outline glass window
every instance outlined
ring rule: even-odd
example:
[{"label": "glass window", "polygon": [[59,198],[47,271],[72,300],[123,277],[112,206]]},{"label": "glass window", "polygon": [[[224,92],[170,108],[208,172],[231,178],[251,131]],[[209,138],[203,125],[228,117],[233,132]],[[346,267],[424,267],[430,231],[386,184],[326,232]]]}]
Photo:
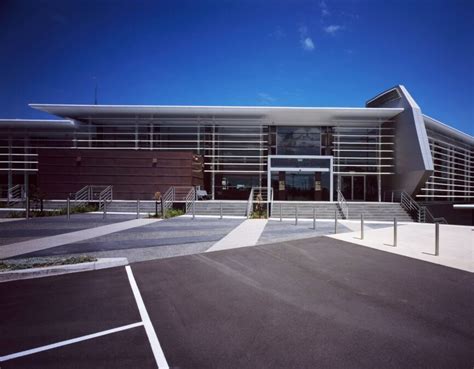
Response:
[{"label": "glass window", "polygon": [[320,155],[320,133],[321,131],[319,127],[277,127],[277,155]]}]

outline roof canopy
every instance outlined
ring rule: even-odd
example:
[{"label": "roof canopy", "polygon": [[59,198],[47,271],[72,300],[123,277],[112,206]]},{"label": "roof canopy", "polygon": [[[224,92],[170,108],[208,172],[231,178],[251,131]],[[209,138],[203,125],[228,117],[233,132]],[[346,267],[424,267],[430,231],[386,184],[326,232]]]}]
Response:
[{"label": "roof canopy", "polygon": [[80,105],[58,104],[30,104],[31,107],[61,117],[79,120],[114,118],[127,119],[155,119],[199,118],[203,120],[214,119],[264,120],[269,123],[289,125],[304,124],[325,124],[338,122],[357,123],[382,122],[390,119],[402,112],[403,108],[328,108],[294,107],[212,106],[169,106],[159,105],[155,106],[143,105]]}]

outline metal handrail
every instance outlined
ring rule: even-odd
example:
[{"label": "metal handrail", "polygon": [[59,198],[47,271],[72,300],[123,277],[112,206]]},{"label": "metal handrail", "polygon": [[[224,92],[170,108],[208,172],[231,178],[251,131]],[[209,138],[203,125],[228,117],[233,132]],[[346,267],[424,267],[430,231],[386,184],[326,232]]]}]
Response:
[{"label": "metal handrail", "polygon": [[434,217],[430,211],[426,206],[424,206],[422,207],[425,214],[425,223],[426,221],[426,216],[428,216],[429,220],[429,222],[433,223],[437,223],[448,224],[447,220],[443,217]]},{"label": "metal handrail", "polygon": [[253,208],[253,202],[254,188],[252,187],[248,200],[247,207],[247,218],[249,218],[252,212]]},{"label": "metal handrail", "polygon": [[99,197],[99,210],[103,209],[104,206],[106,202],[111,202],[113,199],[113,187],[114,186],[110,185],[100,192]]},{"label": "metal handrail", "polygon": [[97,201],[99,202],[99,209],[102,209],[104,201],[111,202],[113,199],[113,185],[105,185],[101,186],[97,185],[86,185],[75,193],[71,194],[73,199],[75,203]]},{"label": "metal handrail", "polygon": [[89,188],[92,186],[87,185],[76,192],[74,196],[74,200],[75,202],[88,201],[90,200],[91,189]]},{"label": "metal handrail", "polygon": [[340,190],[338,190],[337,193],[337,202],[339,207],[343,214],[346,220],[347,219],[349,218],[349,208],[347,202],[345,198]]},{"label": "metal handrail", "polygon": [[17,202],[22,201],[25,199],[25,195],[24,186],[19,184],[15,185],[15,186],[8,188],[7,193],[8,204],[9,206]]},{"label": "metal handrail", "polygon": [[192,207],[192,205],[195,199],[195,187],[191,187],[191,188],[188,192],[185,198],[186,203],[185,204],[186,213],[190,212]]},{"label": "metal handrail", "polygon": [[408,194],[404,191],[400,191],[400,203],[403,208],[408,212],[411,214],[416,216],[418,222],[423,223],[426,221],[425,217],[425,213],[420,205]]},{"label": "metal handrail", "polygon": [[271,187],[269,188],[270,192],[270,201],[271,202],[267,203],[267,218],[270,219],[270,214],[272,210],[273,206],[274,194],[273,188]]},{"label": "metal handrail", "polygon": [[165,193],[162,198],[163,206],[165,212],[170,209],[172,208],[175,195],[175,191],[174,187],[170,187]]}]

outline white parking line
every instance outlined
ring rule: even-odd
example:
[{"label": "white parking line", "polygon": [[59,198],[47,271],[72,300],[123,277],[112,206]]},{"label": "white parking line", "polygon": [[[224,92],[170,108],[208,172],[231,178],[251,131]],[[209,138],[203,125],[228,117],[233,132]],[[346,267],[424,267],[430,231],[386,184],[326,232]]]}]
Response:
[{"label": "white parking line", "polygon": [[169,369],[169,366],[167,362],[153,326],[150,319],[142,298],[130,266],[128,264],[125,268],[127,273],[132,290],[140,313],[141,318],[147,334],[155,359],[159,369]]},{"label": "white parking line", "polygon": [[19,352],[3,356],[0,357],[0,362],[2,362],[13,359],[38,353],[44,351],[68,345],[87,340],[118,332],[145,325],[143,322],[138,322],[127,325],[103,331],[67,340],[55,343],[40,347]]}]

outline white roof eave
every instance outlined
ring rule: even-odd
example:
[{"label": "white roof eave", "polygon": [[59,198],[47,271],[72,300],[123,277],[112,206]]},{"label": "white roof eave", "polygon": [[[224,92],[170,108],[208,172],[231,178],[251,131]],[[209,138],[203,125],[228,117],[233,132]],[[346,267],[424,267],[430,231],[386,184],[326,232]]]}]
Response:
[{"label": "white roof eave", "polygon": [[275,123],[289,121],[295,121],[295,123],[326,122],[333,120],[368,119],[390,119],[402,112],[404,108],[365,108],[329,107],[278,107],[256,106],[194,106],[146,105],[85,105],[63,104],[30,104],[31,107],[57,116],[78,119],[87,117],[116,116],[123,114],[147,117],[153,116],[157,118],[161,115],[166,116],[188,116],[205,117],[234,116],[251,117],[271,121]]}]

